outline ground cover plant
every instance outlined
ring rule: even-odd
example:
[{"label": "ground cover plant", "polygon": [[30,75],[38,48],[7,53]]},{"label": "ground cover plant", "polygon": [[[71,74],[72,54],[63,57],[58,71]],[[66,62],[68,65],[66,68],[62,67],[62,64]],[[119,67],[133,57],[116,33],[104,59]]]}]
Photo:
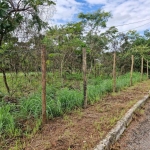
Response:
[{"label": "ground cover plant", "polygon": [[[30,128],[33,128],[34,133],[37,131],[40,126],[41,121],[40,123],[41,105],[41,96],[40,92],[35,91],[37,92],[31,94],[26,97],[21,98],[15,103],[11,103],[11,101],[4,101],[1,99],[0,115],[1,114],[0,120],[1,136],[5,139],[10,139],[15,138],[22,135],[25,136],[32,134],[32,129]],[[80,89],[73,89],[69,87],[62,87],[56,84],[57,85],[51,85],[47,86],[47,115],[49,119],[52,119],[56,117],[62,116],[67,113],[70,113],[74,108],[74,110],[82,108],[83,104],[83,95],[82,86],[80,86]],[[88,104],[92,104],[92,105],[102,99],[107,94],[112,92],[112,80],[111,78],[107,79],[102,79],[102,77],[98,77],[94,79],[89,79],[88,84]],[[129,86],[130,79],[129,81],[130,74],[128,73],[126,74],[118,77],[117,82],[117,90],[119,91]],[[133,75],[133,82],[136,83],[140,81],[140,73],[136,72]],[[143,79],[146,79],[146,75],[144,75]],[[31,122],[27,120],[32,120],[32,122]],[[0,141],[4,144],[2,141],[4,140]]]}]

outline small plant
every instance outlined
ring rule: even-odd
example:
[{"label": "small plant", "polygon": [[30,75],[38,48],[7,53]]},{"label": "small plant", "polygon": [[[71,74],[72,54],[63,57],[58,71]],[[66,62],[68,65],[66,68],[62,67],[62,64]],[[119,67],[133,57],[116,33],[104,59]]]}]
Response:
[{"label": "small plant", "polygon": [[94,122],[94,124],[93,124],[97,131],[101,131],[101,126],[100,122]]},{"label": "small plant", "polygon": [[110,126],[114,126],[115,124],[119,119],[118,117],[114,116],[113,118],[113,115],[109,121]]},{"label": "small plant", "polygon": [[77,109],[74,111],[78,116],[79,119],[81,119],[83,115],[83,113],[79,107],[78,109]]},{"label": "small plant", "polygon": [[68,126],[74,126],[74,124],[72,120],[70,119],[68,115],[64,115],[63,117],[65,122],[66,122]]}]

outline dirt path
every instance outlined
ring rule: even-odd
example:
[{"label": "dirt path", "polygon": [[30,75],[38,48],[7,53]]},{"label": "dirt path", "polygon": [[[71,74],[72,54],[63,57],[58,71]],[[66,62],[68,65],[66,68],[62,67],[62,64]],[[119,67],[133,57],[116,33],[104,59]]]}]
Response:
[{"label": "dirt path", "polygon": [[[114,148],[111,149],[114,150],[150,150],[150,99],[149,102],[145,105],[143,109],[138,112],[137,116],[135,116],[135,119],[131,124],[127,130],[123,135],[119,141],[115,144]],[[140,113],[140,117],[139,115]]]}]

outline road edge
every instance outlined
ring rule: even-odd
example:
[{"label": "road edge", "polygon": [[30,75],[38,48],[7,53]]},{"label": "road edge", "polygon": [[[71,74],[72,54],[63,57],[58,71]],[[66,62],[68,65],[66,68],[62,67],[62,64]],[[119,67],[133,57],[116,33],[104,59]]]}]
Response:
[{"label": "road edge", "polygon": [[147,95],[145,95],[143,99],[138,101],[131,109],[129,109],[122,119],[118,121],[114,128],[112,129],[111,130],[101,142],[100,140],[100,143],[93,149],[96,150],[110,150],[110,148],[120,137],[127,128],[128,126],[131,122],[132,121],[134,112],[147,102],[150,96],[149,94]]}]

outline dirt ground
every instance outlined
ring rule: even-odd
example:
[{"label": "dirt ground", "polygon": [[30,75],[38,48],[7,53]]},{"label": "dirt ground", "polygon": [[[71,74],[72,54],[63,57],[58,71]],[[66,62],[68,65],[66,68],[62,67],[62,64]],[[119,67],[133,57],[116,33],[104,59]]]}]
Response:
[{"label": "dirt ground", "polygon": [[132,107],[138,100],[142,99],[144,95],[148,94],[150,87],[150,80],[138,84],[135,86],[125,89],[122,91],[115,94],[111,94],[107,95],[101,100],[97,103],[91,106],[86,109],[78,109],[69,114],[66,114],[62,117],[56,118],[52,120],[49,120],[48,124],[47,124],[31,139],[25,141],[25,146],[21,149],[28,150],[90,150],[94,148],[106,135],[121,117],[126,113],[128,109]]},{"label": "dirt ground", "polygon": [[134,117],[134,121],[133,121],[125,132],[122,136],[120,140],[113,146],[112,150],[150,150],[150,99],[147,104],[140,110],[136,113]]}]

